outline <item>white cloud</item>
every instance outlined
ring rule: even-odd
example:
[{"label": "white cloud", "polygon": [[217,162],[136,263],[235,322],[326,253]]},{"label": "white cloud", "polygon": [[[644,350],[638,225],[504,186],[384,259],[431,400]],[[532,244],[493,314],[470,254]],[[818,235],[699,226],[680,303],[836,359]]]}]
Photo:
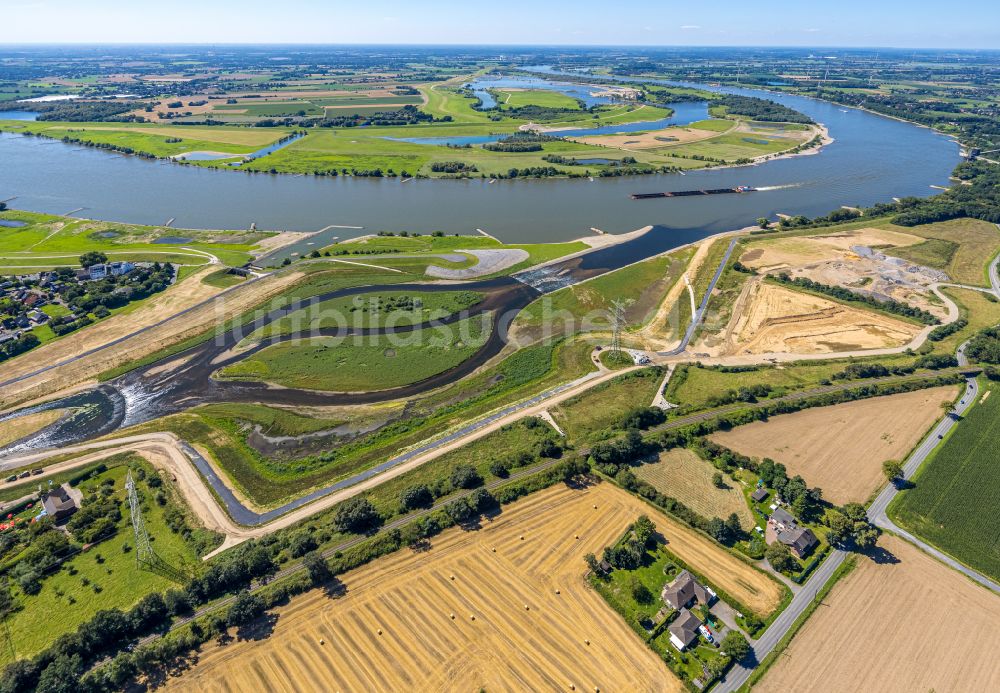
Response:
[{"label": "white cloud", "polygon": [[683,25],[679,28],[682,30],[698,30],[702,28],[700,25]]},{"label": "white cloud", "polygon": [[821,30],[817,28],[808,28],[803,30],[806,33],[819,33]]}]

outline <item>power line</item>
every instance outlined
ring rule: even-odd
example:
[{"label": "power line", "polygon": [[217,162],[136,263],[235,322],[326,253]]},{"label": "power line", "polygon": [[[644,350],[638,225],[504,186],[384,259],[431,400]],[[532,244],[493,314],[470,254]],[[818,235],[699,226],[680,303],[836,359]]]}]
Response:
[{"label": "power line", "polygon": [[143,518],[139,500],[131,470],[129,469],[126,480],[126,487],[130,511],[131,520],[134,532],[136,562],[138,567],[152,569],[157,562],[157,557],[151,545],[150,538]]},{"label": "power line", "polygon": [[613,355],[617,355],[622,352],[621,343],[621,333],[625,325],[625,310],[632,300],[622,299],[616,299],[611,302],[613,307],[612,314],[612,323],[613,329],[612,342],[610,350]]}]

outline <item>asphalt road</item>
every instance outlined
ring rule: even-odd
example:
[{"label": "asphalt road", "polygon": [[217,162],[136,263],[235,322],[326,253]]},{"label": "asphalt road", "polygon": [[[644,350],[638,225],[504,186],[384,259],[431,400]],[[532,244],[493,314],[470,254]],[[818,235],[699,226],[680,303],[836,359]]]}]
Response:
[{"label": "asphalt road", "polygon": [[[754,666],[736,664],[712,690],[719,693],[730,693],[738,689],[746,682],[755,666],[772,651],[847,557],[847,552],[834,549],[829,557],[821,564],[793,598],[790,604],[752,645],[753,657],[748,658]],[[956,561],[939,550],[895,525],[887,515],[886,509],[899,492],[897,484],[888,484],[868,508],[868,516],[874,524],[905,539],[954,569],[999,594],[1000,584]],[[966,389],[950,414],[944,417],[921,442],[903,464],[904,478],[909,480],[942,440],[960,421],[962,415],[981,394],[974,375],[966,378]],[[989,275],[994,295],[1000,296],[1000,256],[989,266]],[[969,366],[965,352],[968,342],[964,342],[955,350],[960,369]]]},{"label": "asphalt road", "polygon": [[736,237],[731,239],[726,251],[707,288],[697,309],[693,315],[690,323],[679,345],[674,349],[663,352],[658,352],[658,356],[675,356],[684,352],[692,339],[703,317],[712,294],[726,266],[739,239]]}]

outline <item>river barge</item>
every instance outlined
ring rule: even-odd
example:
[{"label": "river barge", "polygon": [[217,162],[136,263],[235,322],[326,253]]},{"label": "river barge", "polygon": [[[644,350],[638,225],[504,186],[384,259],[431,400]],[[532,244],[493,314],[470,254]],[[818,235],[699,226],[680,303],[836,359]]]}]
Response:
[{"label": "river barge", "polygon": [[738,194],[756,191],[756,188],[749,186],[740,186],[732,188],[674,191],[651,193],[633,193],[630,197],[634,200],[662,198],[725,194]]}]

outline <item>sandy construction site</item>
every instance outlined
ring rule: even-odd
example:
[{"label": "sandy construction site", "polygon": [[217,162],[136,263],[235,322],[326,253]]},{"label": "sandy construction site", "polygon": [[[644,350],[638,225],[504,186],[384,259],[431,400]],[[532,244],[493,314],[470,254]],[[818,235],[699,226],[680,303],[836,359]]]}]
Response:
[{"label": "sandy construction site", "polygon": [[858,556],[859,566],[834,589],[754,690],[769,693],[821,691],[877,691],[885,693],[976,691],[996,690],[1000,675],[1000,660],[994,655],[1000,646],[1000,598],[907,543],[890,535],[884,535],[878,544],[884,551],[877,561]]},{"label": "sandy construction site", "polygon": [[710,439],[747,456],[772,459],[785,465],[790,475],[801,475],[808,485],[822,487],[824,497],[833,503],[864,502],[874,490],[885,484],[881,464],[887,459],[903,459],[942,414],[941,402],[953,400],[958,391],[957,386],[945,386],[809,409],[714,433]]},{"label": "sandy construction site", "polygon": [[763,274],[785,272],[793,277],[805,277],[820,283],[840,286],[883,299],[902,301],[942,317],[947,314],[947,308],[930,292],[929,285],[950,280],[944,272],[921,266],[892,256],[892,248],[920,243],[926,240],[920,237],[887,229],[863,228],[824,236],[771,239],[751,243],[739,259],[743,264]]},{"label": "sandy construction site", "polygon": [[598,553],[642,513],[649,514],[676,553],[736,597],[769,611],[777,606],[782,592],[774,581],[705,538],[677,525],[625,492],[606,483],[582,489],[556,486],[513,504],[479,530],[448,529],[426,551],[403,550],[343,576],[347,594],[335,599],[316,589],[279,610],[274,633],[268,638],[207,647],[191,670],[167,683],[169,688],[204,693],[211,691],[522,690],[683,691],[683,685],[585,581],[585,553]]},{"label": "sandy construction site", "polygon": [[920,332],[920,326],[876,313],[766,282],[758,277],[747,280],[733,307],[731,320],[721,334],[707,338],[695,350],[715,356],[776,353],[817,354],[895,347],[907,344]]}]

